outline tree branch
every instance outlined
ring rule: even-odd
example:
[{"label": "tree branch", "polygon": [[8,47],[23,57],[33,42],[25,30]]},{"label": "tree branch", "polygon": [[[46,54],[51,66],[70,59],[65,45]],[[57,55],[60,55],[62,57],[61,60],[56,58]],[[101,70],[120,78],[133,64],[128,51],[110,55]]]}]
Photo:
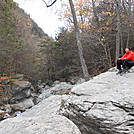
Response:
[{"label": "tree branch", "polygon": [[45,0],[41,0],[45,3],[46,7],[49,7],[53,5],[57,0],[55,0],[49,5],[47,4]]}]

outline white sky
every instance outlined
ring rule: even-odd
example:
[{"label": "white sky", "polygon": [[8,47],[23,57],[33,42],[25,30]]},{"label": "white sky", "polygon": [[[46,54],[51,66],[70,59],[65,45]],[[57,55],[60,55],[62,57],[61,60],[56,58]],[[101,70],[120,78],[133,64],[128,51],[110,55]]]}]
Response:
[{"label": "white sky", "polygon": [[63,22],[59,21],[58,22],[58,17],[55,12],[56,12],[56,10],[61,8],[60,5],[61,0],[57,0],[57,2],[51,7],[47,8],[43,2],[42,0],[13,0],[20,5],[18,6],[25,10],[26,13],[30,14],[30,17],[37,23],[39,27],[41,27],[43,31],[54,38],[56,33],[58,32],[58,27],[62,27],[63,26]]}]

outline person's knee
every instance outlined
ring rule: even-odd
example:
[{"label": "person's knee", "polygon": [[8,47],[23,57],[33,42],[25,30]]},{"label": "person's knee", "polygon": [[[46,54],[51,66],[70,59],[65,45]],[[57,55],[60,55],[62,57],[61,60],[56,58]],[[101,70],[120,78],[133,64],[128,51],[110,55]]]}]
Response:
[{"label": "person's knee", "polygon": [[122,64],[122,60],[117,60],[117,64]]},{"label": "person's knee", "polygon": [[119,60],[117,60],[117,63],[121,61]]}]

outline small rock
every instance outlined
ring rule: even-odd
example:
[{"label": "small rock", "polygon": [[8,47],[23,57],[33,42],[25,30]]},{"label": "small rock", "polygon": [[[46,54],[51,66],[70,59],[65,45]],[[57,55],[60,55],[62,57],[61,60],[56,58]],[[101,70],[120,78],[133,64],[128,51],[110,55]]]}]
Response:
[{"label": "small rock", "polygon": [[81,84],[85,82],[85,79],[81,78],[76,82],[76,86],[77,85]]},{"label": "small rock", "polygon": [[62,82],[58,81],[55,81],[52,86],[56,86],[54,85],[59,84]]},{"label": "small rock", "polygon": [[19,116],[21,113],[21,111],[16,111],[14,114],[17,116]]}]

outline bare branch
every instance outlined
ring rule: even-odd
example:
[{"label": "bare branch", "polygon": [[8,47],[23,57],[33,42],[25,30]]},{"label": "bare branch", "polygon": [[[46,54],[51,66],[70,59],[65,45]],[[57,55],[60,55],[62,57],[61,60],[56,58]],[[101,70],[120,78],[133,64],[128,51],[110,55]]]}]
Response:
[{"label": "bare branch", "polygon": [[46,7],[49,7],[53,5],[57,0],[55,0],[49,5],[47,4],[45,0],[41,0],[45,3]]}]

